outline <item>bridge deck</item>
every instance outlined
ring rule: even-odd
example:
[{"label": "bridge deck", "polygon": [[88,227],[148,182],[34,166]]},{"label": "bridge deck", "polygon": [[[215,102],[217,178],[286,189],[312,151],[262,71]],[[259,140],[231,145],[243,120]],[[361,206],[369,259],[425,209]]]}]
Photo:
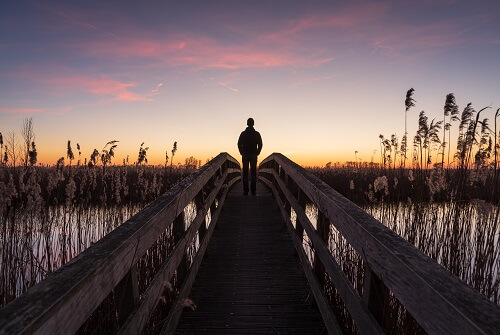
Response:
[{"label": "bridge deck", "polygon": [[243,196],[241,181],[229,194],[191,292],[190,296],[197,305],[195,312],[185,307],[176,331],[177,334],[212,333],[230,333],[303,334],[307,333],[316,334],[327,333],[318,310],[311,306],[312,295],[290,237],[273,196],[259,182],[257,190],[258,196]]}]

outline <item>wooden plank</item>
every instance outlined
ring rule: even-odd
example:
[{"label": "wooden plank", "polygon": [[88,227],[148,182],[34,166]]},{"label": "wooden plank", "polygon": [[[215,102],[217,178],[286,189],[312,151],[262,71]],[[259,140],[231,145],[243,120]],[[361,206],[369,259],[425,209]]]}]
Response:
[{"label": "wooden plank", "polygon": [[274,198],[259,181],[257,185],[257,196],[242,196],[241,182],[237,184],[227,197],[221,214],[192,289],[189,296],[198,306],[196,310],[184,309],[175,333],[180,334],[259,334],[263,333],[302,334],[317,334],[326,333],[324,324],[318,310],[311,306],[310,290],[300,264],[299,258],[295,255],[293,244]]},{"label": "wooden plank", "polygon": [[214,159],[186,178],[126,222],[25,293],[3,308],[0,313],[0,334],[40,333],[63,334],[74,333],[107,295],[118,283],[157,238],[172,222],[222,164],[230,161],[228,173],[236,171],[233,167],[239,166],[237,161],[226,153],[221,153]]},{"label": "wooden plank", "polygon": [[316,254],[321,260],[337,291],[342,298],[346,307],[355,321],[360,332],[364,334],[382,334],[383,332],[376,320],[369,311],[367,306],[354,288],[349,280],[345,275],[328,248],[315,229],[301,206],[286,187],[284,182],[280,179],[276,171],[272,170],[272,174],[296,213],[297,217],[297,225],[301,224],[306,232],[313,245]]},{"label": "wooden plank", "polygon": [[174,333],[182,311],[182,301],[188,296],[197,274],[207,247],[209,243],[218,219],[224,204],[228,189],[226,188],[220,200],[219,206],[213,216],[213,221],[210,225],[205,236],[200,244],[198,251],[193,262],[187,278],[184,282],[175,301],[172,306],[166,321],[160,332],[162,334],[170,334]]},{"label": "wooden plank", "polygon": [[[395,295],[422,327],[430,334],[455,333],[484,334],[497,333],[500,329],[500,308],[457,278],[436,262],[335,191],[315,176],[280,154],[274,153],[262,162],[261,167],[272,161],[277,162],[308,196],[368,264],[373,271]],[[268,168],[263,171],[272,172]]]},{"label": "wooden plank", "polygon": [[380,324],[380,325],[385,326],[386,320],[386,311],[388,310],[389,300],[389,290],[385,285],[367,265],[365,265],[364,274],[364,280],[363,297],[366,304],[369,310]]},{"label": "wooden plank", "polygon": [[205,213],[214,201],[217,194],[224,185],[228,186],[234,183],[238,178],[226,182],[227,171],[219,181],[217,187],[213,189],[207,199],[203,209],[199,210],[195,218],[185,234],[176,245],[170,257],[164,263],[142,296],[141,302],[131,314],[127,321],[120,330],[120,334],[137,334],[142,332],[150,316],[157,304],[164,288],[164,283],[171,280],[175,272],[185,255],[186,246],[190,244],[195,236],[198,229],[205,217]]},{"label": "wooden plank", "polygon": [[[294,228],[289,216],[286,211],[285,207],[278,195],[276,188],[268,181],[264,179],[260,179],[263,181],[272,189],[281,212],[291,236],[296,250],[301,262],[303,271],[305,273],[317,305],[320,311],[329,334],[342,334],[342,332],[328,300],[325,295],[323,290],[319,283],[310,266],[308,258],[302,246],[302,241],[296,233],[296,229]],[[298,221],[296,225],[300,224]],[[302,211],[301,207],[299,211]]]},{"label": "wooden plank", "polygon": [[118,284],[115,290],[115,300],[117,301],[118,315],[118,326],[121,327],[124,323],[134,308],[139,299],[139,294],[137,272],[137,266],[133,265],[130,270]]}]

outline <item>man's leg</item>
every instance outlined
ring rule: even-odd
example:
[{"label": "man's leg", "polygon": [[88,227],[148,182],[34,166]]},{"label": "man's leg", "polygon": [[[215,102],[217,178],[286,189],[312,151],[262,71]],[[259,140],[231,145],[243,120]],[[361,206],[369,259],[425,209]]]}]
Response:
[{"label": "man's leg", "polygon": [[257,169],[257,155],[253,155],[250,159],[251,180],[251,189],[252,195],[255,195],[256,193]]},{"label": "man's leg", "polygon": [[243,157],[242,155],[243,173],[243,187],[244,195],[247,195],[249,191],[248,179],[249,167],[249,161],[250,161],[248,156],[244,155]]}]

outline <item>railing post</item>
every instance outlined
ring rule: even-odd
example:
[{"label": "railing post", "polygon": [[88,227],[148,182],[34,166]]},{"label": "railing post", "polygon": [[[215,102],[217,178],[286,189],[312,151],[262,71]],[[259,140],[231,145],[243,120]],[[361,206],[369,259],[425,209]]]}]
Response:
[{"label": "railing post", "polygon": [[[329,234],[329,222],[328,220],[321,211],[318,211],[317,226],[316,230],[319,236],[324,243],[328,246]],[[323,264],[320,259],[320,256],[315,249],[314,266],[314,270],[317,278],[319,282],[324,289],[325,279],[325,268]]]},{"label": "railing post", "polygon": [[137,266],[134,264],[129,271],[117,285],[114,292],[115,294],[115,300],[117,304],[118,320],[118,326],[120,327],[123,325],[134,308],[139,299],[138,281],[137,272]]},{"label": "railing post", "polygon": [[[185,233],[184,211],[182,211],[176,218],[173,223],[173,232],[174,244],[177,244],[181,240]],[[181,261],[177,269],[177,281],[180,288],[184,280],[187,273],[188,267],[187,259],[185,250]]]},{"label": "railing post", "polygon": [[367,262],[365,262],[364,276],[363,299],[368,308],[370,312],[378,322],[382,328],[385,326],[386,314],[385,316],[389,301],[389,290],[383,282],[370,268]]},{"label": "railing post", "polygon": [[219,198],[217,196],[213,201],[211,205],[210,206],[210,223],[211,225],[212,217],[217,209],[216,200],[217,202]]},{"label": "railing post", "polygon": [[[298,192],[298,197],[297,199],[300,206],[304,211],[307,203],[307,197],[299,187]],[[297,222],[296,224],[295,231],[301,242],[303,241],[303,233],[304,229],[299,219],[297,217]]]},{"label": "railing post", "polygon": [[[198,194],[197,194],[195,198],[196,210],[197,214],[200,209],[204,210],[204,200],[205,202],[204,190],[204,186]],[[203,221],[198,230],[200,242],[202,240],[205,235],[206,231],[206,219],[203,219]],[[213,180],[213,176],[212,179],[210,180]]]},{"label": "railing post", "polygon": [[[291,205],[289,201],[288,201],[284,195],[283,195],[284,205],[285,203],[285,208],[287,215],[291,215]],[[287,175],[286,174],[285,183],[288,189],[290,189],[290,184],[292,181],[292,179]],[[280,192],[280,194],[284,194],[282,193],[284,192]]]}]

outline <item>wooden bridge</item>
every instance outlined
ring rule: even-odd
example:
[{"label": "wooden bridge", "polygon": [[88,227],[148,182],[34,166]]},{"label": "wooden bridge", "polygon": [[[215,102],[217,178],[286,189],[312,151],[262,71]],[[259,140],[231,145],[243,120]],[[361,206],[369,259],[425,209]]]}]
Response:
[{"label": "wooden bridge", "polygon": [[[308,172],[280,154],[272,154],[260,164],[258,193],[255,197],[242,195],[239,163],[226,153],[222,153],[178,184],[147,207],[0,311],[0,334],[144,333],[191,334],[219,333],[318,334],[352,332],[367,334],[393,332],[389,319],[396,317],[389,310],[398,311],[396,319],[405,319],[414,333],[449,334],[500,334],[500,308],[472,289],[435,262]],[[359,261],[351,269],[338,258],[339,251],[357,255]],[[146,257],[155,258],[155,266],[144,267]]]}]

